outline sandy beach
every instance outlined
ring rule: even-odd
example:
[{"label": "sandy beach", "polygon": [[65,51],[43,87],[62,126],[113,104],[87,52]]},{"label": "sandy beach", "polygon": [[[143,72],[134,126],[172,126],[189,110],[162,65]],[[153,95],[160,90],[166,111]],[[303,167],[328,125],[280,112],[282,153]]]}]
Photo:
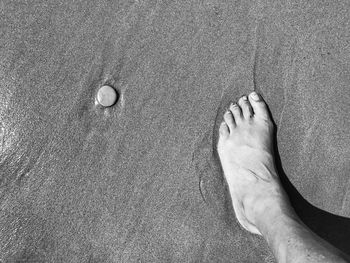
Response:
[{"label": "sandy beach", "polygon": [[[237,223],[216,151],[218,126],[229,103],[254,90],[262,94],[268,104],[277,127],[277,139],[279,166],[283,182],[295,209],[306,225],[339,249],[350,254],[350,120],[350,2],[346,0],[332,1],[102,1],[0,1],[0,262],[267,262],[276,262],[263,237],[250,234]],[[113,107],[103,107],[96,102],[98,88],[106,84],[115,88],[120,96]]]}]

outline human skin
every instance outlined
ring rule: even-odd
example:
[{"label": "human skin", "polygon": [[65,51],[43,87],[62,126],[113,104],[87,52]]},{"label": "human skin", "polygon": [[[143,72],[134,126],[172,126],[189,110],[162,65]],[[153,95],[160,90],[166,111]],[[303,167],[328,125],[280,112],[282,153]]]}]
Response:
[{"label": "human skin", "polygon": [[281,184],[275,164],[273,148],[273,136],[274,126],[266,104],[260,95],[254,92],[248,96],[244,96],[239,99],[238,104],[231,104],[229,108],[224,115],[224,120],[221,124],[219,129],[218,152],[230,193],[237,219],[244,228],[252,233],[262,235],[272,250],[278,262],[284,263],[311,262],[348,262],[347,256],[316,235],[302,223],[290,204],[288,197]]}]

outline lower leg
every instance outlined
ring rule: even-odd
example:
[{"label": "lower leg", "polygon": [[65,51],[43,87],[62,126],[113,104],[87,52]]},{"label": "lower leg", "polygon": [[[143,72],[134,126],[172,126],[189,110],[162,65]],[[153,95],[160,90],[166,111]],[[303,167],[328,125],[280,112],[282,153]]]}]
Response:
[{"label": "lower leg", "polygon": [[295,213],[291,213],[287,214],[281,211],[277,211],[269,210],[269,213],[261,214],[255,221],[259,230],[271,248],[278,262],[308,262],[312,263],[335,262],[346,262],[346,255],[344,255],[338,250],[319,237],[304,225]]},{"label": "lower leg", "polygon": [[224,122],[220,125],[218,145],[217,149],[231,196],[232,202],[238,221],[244,228],[252,233],[263,235],[271,248],[278,262],[345,262],[345,255],[317,236],[302,223],[295,213],[281,184],[275,167],[272,143],[273,130],[274,128],[265,103],[259,95],[253,93],[248,97],[242,97],[237,104],[232,104],[229,109],[224,115]]}]

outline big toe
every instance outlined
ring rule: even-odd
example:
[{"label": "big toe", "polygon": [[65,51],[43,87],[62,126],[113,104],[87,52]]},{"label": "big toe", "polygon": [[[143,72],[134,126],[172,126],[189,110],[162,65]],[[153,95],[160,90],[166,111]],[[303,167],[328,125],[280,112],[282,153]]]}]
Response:
[{"label": "big toe", "polygon": [[254,91],[255,92],[250,93],[249,98],[249,100],[254,112],[254,116],[261,119],[268,120],[270,119],[269,114],[266,103],[265,102],[261,96]]}]

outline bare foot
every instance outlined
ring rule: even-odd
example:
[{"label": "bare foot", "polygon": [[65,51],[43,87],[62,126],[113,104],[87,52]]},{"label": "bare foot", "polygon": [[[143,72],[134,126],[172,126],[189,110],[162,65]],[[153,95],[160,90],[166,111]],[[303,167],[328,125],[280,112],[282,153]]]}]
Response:
[{"label": "bare foot", "polygon": [[249,95],[249,100],[246,95],[239,99],[238,104],[231,104],[229,109],[224,115],[224,122],[222,122],[219,131],[219,137],[217,149],[230,192],[233,206],[236,214],[237,219],[244,228],[252,233],[261,234],[259,227],[259,221],[270,214],[277,215],[284,212],[292,210],[287,196],[282,187],[275,167],[273,149],[273,131],[274,127],[268,112],[267,107],[261,96],[254,92]]}]

